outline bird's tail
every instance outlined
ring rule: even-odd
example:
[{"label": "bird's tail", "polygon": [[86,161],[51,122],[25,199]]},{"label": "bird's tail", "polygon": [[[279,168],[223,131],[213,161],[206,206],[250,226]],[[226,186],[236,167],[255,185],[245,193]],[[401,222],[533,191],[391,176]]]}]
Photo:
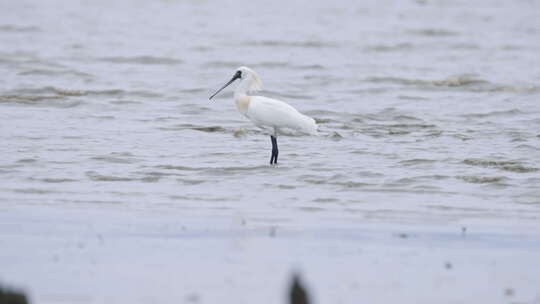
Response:
[{"label": "bird's tail", "polygon": [[310,117],[303,115],[302,131],[310,135],[318,135],[318,127],[314,119]]}]

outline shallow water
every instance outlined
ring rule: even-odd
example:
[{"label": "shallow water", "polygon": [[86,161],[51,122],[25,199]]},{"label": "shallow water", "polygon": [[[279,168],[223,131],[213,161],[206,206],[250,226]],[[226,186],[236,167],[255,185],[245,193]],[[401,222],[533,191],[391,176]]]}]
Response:
[{"label": "shallow water", "polygon": [[[3,1],[0,6],[0,220],[0,280],[22,285],[36,303],[207,302],[280,302],[289,273],[300,269],[313,289],[317,303],[352,303],[362,299],[374,303],[468,303],[479,297],[493,303],[540,302],[538,266],[540,249],[540,53],[540,9],[538,1],[485,1],[476,3],[449,1],[374,1],[340,4],[306,1],[262,3],[253,2],[159,1],[79,1]],[[319,122],[320,137],[280,137],[279,166],[269,166],[271,140],[235,111],[230,88],[211,103],[207,98],[243,64],[257,70],[264,83],[264,95],[284,100]],[[449,261],[460,264],[451,270],[442,267]]]}]

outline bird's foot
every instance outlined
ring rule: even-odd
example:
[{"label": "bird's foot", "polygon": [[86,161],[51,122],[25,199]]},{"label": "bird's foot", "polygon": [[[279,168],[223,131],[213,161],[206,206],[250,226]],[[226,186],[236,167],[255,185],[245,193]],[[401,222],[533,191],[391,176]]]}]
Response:
[{"label": "bird's foot", "polygon": [[272,153],[270,161],[270,164],[277,164],[278,154],[279,153],[275,150],[273,150]]}]

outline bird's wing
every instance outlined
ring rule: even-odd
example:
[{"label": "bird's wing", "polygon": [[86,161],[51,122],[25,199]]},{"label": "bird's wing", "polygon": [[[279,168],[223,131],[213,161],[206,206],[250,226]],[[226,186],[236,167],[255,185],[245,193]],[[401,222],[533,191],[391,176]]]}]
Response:
[{"label": "bird's wing", "polygon": [[313,119],[302,114],[293,107],[284,102],[277,100],[261,96],[253,96],[250,103],[246,116],[258,126],[275,128],[276,129],[290,129],[310,134],[315,134],[317,128],[314,120]]}]

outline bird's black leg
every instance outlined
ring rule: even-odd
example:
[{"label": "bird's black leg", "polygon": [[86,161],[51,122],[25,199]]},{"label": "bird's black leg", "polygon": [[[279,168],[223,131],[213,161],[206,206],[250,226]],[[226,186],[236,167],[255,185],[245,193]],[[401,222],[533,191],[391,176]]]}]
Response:
[{"label": "bird's black leg", "polygon": [[274,149],[273,147],[275,157],[274,158],[274,164],[277,164],[278,156],[279,153],[277,141],[277,137],[274,137]]},{"label": "bird's black leg", "polygon": [[278,154],[277,138],[271,135],[272,149],[272,153],[271,157],[270,164],[277,164]]}]

